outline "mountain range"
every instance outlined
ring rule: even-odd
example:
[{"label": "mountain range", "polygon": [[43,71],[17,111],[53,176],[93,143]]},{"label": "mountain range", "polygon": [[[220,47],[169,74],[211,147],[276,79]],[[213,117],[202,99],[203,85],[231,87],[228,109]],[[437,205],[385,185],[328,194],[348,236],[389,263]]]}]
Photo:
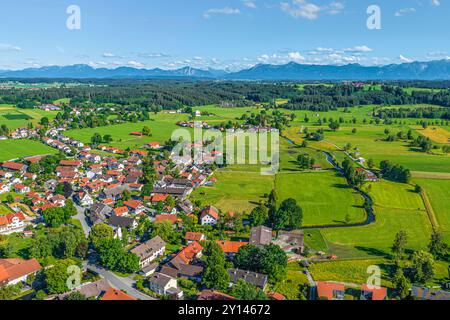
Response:
[{"label": "mountain range", "polygon": [[293,62],[282,65],[259,64],[251,68],[235,72],[229,72],[222,70],[209,69],[205,70],[188,67],[174,70],[154,69],[140,69],[129,67],[119,67],[114,69],[100,68],[94,68],[88,65],[80,64],[68,66],[51,66],[36,68],[29,68],[21,70],[0,70],[0,78],[28,79],[33,78],[68,79],[158,79],[162,78],[171,79],[203,79],[238,80],[291,80],[295,81],[318,80],[450,80],[450,60],[436,60],[434,61],[405,63],[380,66],[363,66],[359,64],[351,64],[339,66],[333,65],[322,65],[300,64]]}]

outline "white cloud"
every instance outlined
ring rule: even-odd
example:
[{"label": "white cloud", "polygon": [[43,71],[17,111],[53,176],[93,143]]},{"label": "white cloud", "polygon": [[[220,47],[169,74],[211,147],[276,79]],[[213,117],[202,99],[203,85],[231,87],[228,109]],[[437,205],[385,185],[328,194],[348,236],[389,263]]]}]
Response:
[{"label": "white cloud", "polygon": [[203,15],[204,18],[207,19],[211,18],[211,16],[215,14],[232,15],[238,15],[242,14],[240,10],[238,9],[227,7],[223,7],[225,8],[213,8],[206,11]]},{"label": "white cloud", "polygon": [[402,55],[399,56],[400,61],[408,63],[412,62],[415,60],[406,57]]},{"label": "white cloud", "polygon": [[252,9],[256,9],[257,7],[257,6],[254,0],[243,0],[244,7],[245,5],[248,8]]},{"label": "white cloud", "polygon": [[0,51],[12,51],[19,52],[23,51],[22,48],[14,45],[2,43],[0,43]]},{"label": "white cloud", "polygon": [[108,52],[106,52],[102,54],[102,57],[107,58],[115,58],[116,56],[115,54]]},{"label": "white cloud", "polygon": [[305,56],[304,58],[299,52],[290,52],[288,55],[289,59],[296,62],[301,62],[299,61],[303,62],[305,60]]},{"label": "white cloud", "polygon": [[441,2],[440,4],[440,0],[431,0],[431,4],[434,6],[440,6]]},{"label": "white cloud", "polygon": [[398,10],[395,14],[396,17],[399,17],[407,14],[416,12],[416,9],[411,7],[412,8],[405,8]]},{"label": "white cloud", "polygon": [[372,52],[373,50],[367,46],[365,45],[360,45],[362,46],[357,46],[350,48],[348,48],[344,49],[344,52],[364,53]]},{"label": "white cloud", "polygon": [[141,53],[143,52],[137,54],[137,55],[142,58],[156,59],[159,58],[169,58],[170,56],[169,54],[161,53]]},{"label": "white cloud", "polygon": [[145,67],[144,64],[141,63],[133,60],[130,61],[129,60],[127,64],[132,67],[137,68],[143,68]]},{"label": "white cloud", "polygon": [[343,3],[339,2],[332,2],[328,5],[322,6],[315,4],[306,0],[292,0],[291,3],[283,2],[281,4],[281,10],[292,16],[296,18],[304,18],[310,20],[316,20],[321,12],[327,13],[333,15],[339,14],[345,7]]}]

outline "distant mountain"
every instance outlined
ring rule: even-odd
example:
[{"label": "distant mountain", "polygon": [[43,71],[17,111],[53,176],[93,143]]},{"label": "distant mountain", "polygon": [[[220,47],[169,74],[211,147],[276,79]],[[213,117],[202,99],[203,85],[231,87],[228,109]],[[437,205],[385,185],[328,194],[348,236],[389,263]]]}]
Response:
[{"label": "distant mountain", "polygon": [[441,61],[417,62],[368,67],[357,64],[350,64],[341,66],[323,65],[310,65],[291,63],[284,65],[258,65],[250,69],[240,71],[236,73],[228,75],[229,78],[246,80],[446,80],[450,79],[450,60],[439,60]]},{"label": "distant mountain", "polygon": [[450,60],[439,60],[437,61],[404,63],[381,66],[364,66],[357,64],[350,64],[341,66],[331,65],[317,65],[299,64],[293,62],[283,65],[260,64],[248,69],[232,73],[221,70],[209,69],[205,70],[188,67],[174,70],[152,69],[140,69],[128,67],[121,67],[113,69],[101,68],[96,69],[84,64],[68,66],[52,66],[37,68],[31,68],[14,71],[0,71],[0,78],[64,78],[85,79],[89,78],[112,79],[142,79],[165,78],[200,79],[254,80],[450,80]]}]

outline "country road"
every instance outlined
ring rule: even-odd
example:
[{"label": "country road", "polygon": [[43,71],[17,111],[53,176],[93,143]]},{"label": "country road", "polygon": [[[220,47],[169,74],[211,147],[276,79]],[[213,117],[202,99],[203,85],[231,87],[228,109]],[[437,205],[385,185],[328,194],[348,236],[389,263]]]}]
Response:
[{"label": "country road", "polygon": [[115,288],[123,291],[137,299],[142,300],[148,301],[155,300],[159,300],[143,293],[134,288],[135,281],[129,278],[122,278],[109,271],[91,264],[86,264],[86,268],[91,271],[96,273],[103,277]]}]

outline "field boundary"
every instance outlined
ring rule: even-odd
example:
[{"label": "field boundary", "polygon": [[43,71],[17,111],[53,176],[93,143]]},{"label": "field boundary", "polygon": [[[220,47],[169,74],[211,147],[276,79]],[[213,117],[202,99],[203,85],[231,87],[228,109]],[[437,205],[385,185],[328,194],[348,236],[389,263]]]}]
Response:
[{"label": "field boundary", "polygon": [[434,232],[437,232],[439,229],[439,225],[437,221],[436,216],[433,209],[425,190],[422,189],[422,191],[420,193],[422,199],[424,203],[428,217],[432,226]]}]

